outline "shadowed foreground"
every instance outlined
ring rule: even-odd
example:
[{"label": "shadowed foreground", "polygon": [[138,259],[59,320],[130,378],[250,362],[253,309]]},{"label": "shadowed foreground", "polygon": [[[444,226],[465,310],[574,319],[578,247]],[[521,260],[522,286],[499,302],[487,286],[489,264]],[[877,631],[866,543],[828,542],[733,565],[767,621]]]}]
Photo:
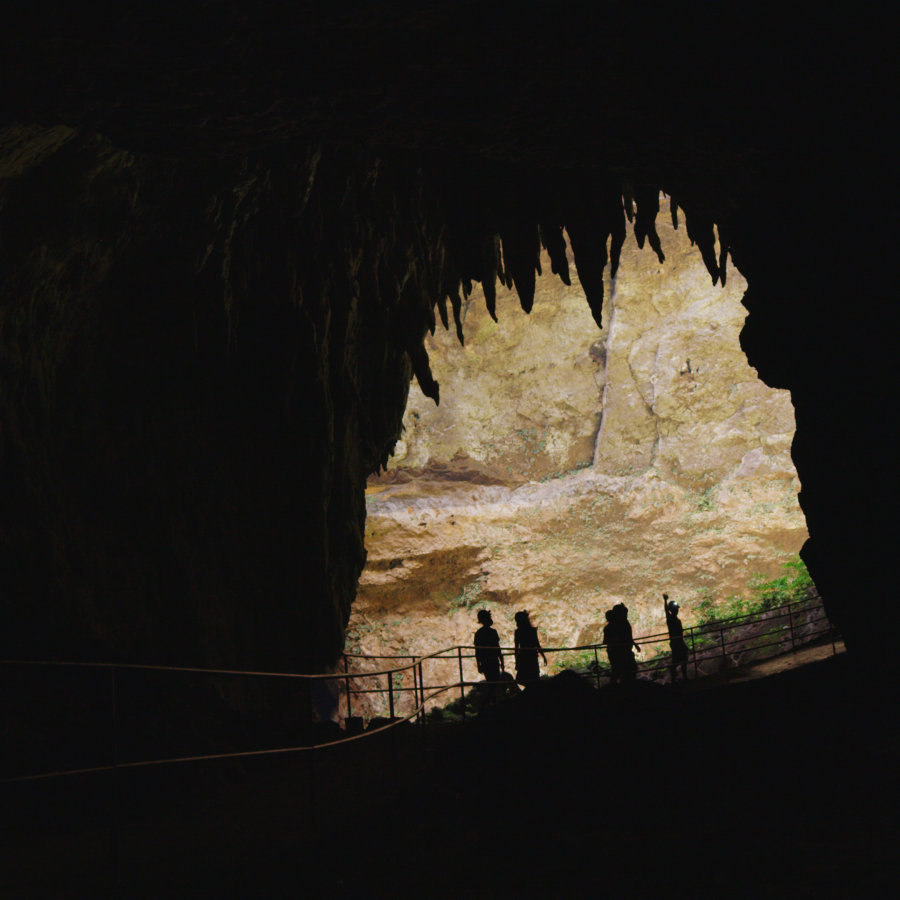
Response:
[{"label": "shadowed foreground", "polygon": [[[702,691],[680,691],[641,682],[633,690],[595,688],[567,672],[485,712],[466,727],[399,728],[314,756],[254,759],[120,771],[118,810],[107,775],[5,789],[4,896],[104,895],[114,890],[114,853],[119,857],[118,891],[122,896],[327,897],[651,896],[818,897],[889,897],[897,887],[899,731],[893,709],[854,673],[852,659],[842,655],[754,681]],[[110,816],[119,817],[115,846]],[[314,783],[314,809],[306,802]]]}]

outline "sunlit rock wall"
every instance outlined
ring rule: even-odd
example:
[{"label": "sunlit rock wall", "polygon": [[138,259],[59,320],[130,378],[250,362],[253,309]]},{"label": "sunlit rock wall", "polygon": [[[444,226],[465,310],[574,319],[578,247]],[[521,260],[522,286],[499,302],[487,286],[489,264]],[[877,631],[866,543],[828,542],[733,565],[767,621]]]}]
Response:
[{"label": "sunlit rock wall", "polygon": [[789,393],[763,385],[739,346],[746,281],[731,267],[725,287],[715,286],[683,227],[675,231],[664,200],[658,225],[665,261],[627,239],[616,283],[607,285],[602,332],[594,323],[577,279],[569,289],[551,275],[546,257],[532,314],[526,317],[512,292],[498,292],[496,325],[476,293],[464,313],[465,347],[441,328],[426,342],[434,374],[441,384],[441,404],[437,407],[413,384],[405,419],[405,432],[385,475],[371,479],[367,493],[366,563],[349,628],[347,649],[371,653],[427,652],[471,639],[476,608],[490,605],[505,643],[512,644],[514,611],[529,607],[547,646],[570,646],[598,640],[606,609],[619,600],[628,604],[637,635],[664,630],[660,594],[664,590],[683,601],[685,621],[692,621],[703,588],[719,599],[744,592],[755,572],[775,576],[784,560],[799,551],[808,533],[797,500],[799,485],[790,454],[795,421]]}]

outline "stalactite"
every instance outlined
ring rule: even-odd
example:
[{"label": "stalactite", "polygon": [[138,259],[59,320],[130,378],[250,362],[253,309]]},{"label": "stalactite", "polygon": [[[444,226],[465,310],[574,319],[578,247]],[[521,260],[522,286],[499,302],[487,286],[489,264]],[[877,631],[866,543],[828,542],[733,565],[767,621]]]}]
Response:
[{"label": "stalactite", "polygon": [[719,265],[715,251],[715,237],[712,218],[695,209],[686,210],[686,222],[687,232],[692,244],[696,243],[701,252],[701,256],[712,279],[712,284],[716,284],[719,278]]},{"label": "stalactite", "polygon": [[656,231],[655,221],[659,211],[659,188],[644,182],[638,182],[635,194],[637,201],[637,209],[635,217],[634,232],[639,247],[643,248],[645,237],[649,242],[651,247],[656,253],[660,263],[664,262],[665,258],[661,246],[659,237]]},{"label": "stalactite", "polygon": [[503,285],[509,289],[512,284],[510,274],[506,272],[503,258],[500,238],[498,234],[494,234],[492,237],[494,244],[494,253],[497,263],[497,275],[498,279]]},{"label": "stalactite", "polygon": [[608,227],[601,218],[602,214],[596,203],[592,203],[582,195],[573,192],[569,195],[565,209],[565,225],[569,238],[579,278],[594,319],[598,326],[602,329],[602,310],[604,290],[603,274],[607,261],[606,241],[609,235]]},{"label": "stalactite", "polygon": [[485,267],[483,238],[479,239],[472,227],[467,227],[457,222],[452,227],[448,226],[446,234],[447,245],[462,283],[464,293],[467,297],[472,291],[471,283],[475,281],[480,282],[484,275]]},{"label": "stalactite", "polygon": [[[535,272],[540,273],[540,249],[544,246],[550,258],[551,271],[567,285],[571,283],[564,231],[568,234],[579,277],[595,321],[600,325],[603,299],[603,274],[608,261],[611,277],[615,277],[626,234],[626,220],[633,221],[636,241],[641,248],[646,240],[662,264],[666,260],[656,228],[660,189],[653,181],[640,176],[623,180],[610,174],[593,176],[593,184],[587,187],[550,189],[532,200],[538,209],[532,212],[518,197],[526,192],[519,185],[505,185],[505,200],[493,196],[491,208],[504,213],[496,234],[487,223],[491,220],[483,207],[470,210],[470,220],[460,215],[455,231],[448,237],[445,269],[452,277],[444,276],[438,310],[444,322],[446,297],[450,297],[459,338],[462,343],[462,314],[458,285],[462,287],[463,298],[470,296],[473,279],[482,281],[487,309],[496,322],[496,280],[515,290],[526,313],[532,309],[535,287]],[[725,282],[729,242],[719,226],[720,253],[715,252],[716,235],[712,218],[693,207],[686,214],[689,239],[697,246],[714,283]],[[673,228],[679,228],[678,199],[669,198]],[[471,248],[480,242],[480,268],[473,272],[474,256]]]},{"label": "stalactite", "polygon": [[563,283],[567,286],[571,285],[565,238],[562,232],[562,227],[544,218],[541,222],[539,228],[540,239],[551,260],[551,272],[559,276]]},{"label": "stalactite", "polygon": [[533,306],[535,287],[535,272],[539,265],[540,242],[536,223],[528,219],[524,210],[514,209],[513,214],[501,230],[501,238],[506,269],[510,273],[522,307],[529,314]]},{"label": "stalactite", "polygon": [[439,406],[439,386],[432,376],[428,356],[423,344],[419,343],[407,349],[411,364],[420,388],[425,396],[433,400]]},{"label": "stalactite", "polygon": [[717,225],[717,229],[720,247],[719,262],[719,276],[722,287],[726,286],[727,266],[727,257],[729,248],[725,230],[721,225]]},{"label": "stalactite", "polygon": [[438,306],[441,322],[445,330],[449,330],[449,321],[446,301],[448,296],[442,291],[438,295]]},{"label": "stalactite", "polygon": [[462,327],[462,301],[460,295],[460,279],[451,256],[447,253],[444,259],[441,275],[442,284],[441,291],[442,296],[449,297],[453,314],[457,336],[460,345],[464,346],[464,339]]},{"label": "stalactite", "polygon": [[428,330],[432,335],[435,333],[436,325],[435,308],[438,291],[433,292],[426,289],[420,288],[420,300],[419,305],[423,311],[425,317]]},{"label": "stalactite", "polygon": [[611,182],[603,205],[607,215],[607,222],[611,237],[610,248],[611,278],[615,278],[618,269],[621,252],[626,236],[625,216],[621,191]]},{"label": "stalactite", "polygon": [[497,323],[496,306],[496,279],[499,266],[495,240],[494,235],[489,235],[484,240],[482,247],[482,285],[487,309],[493,320]]},{"label": "stalactite", "polygon": [[629,222],[632,223],[634,219],[634,193],[629,180],[625,179],[622,184],[622,190],[624,209]]},{"label": "stalactite", "polygon": [[[661,263],[666,260],[656,228],[660,190],[656,181],[641,174],[624,179],[611,173],[593,174],[586,186],[582,177],[577,188],[561,185],[544,188],[523,202],[529,191],[523,185],[504,181],[479,181],[495,190],[486,199],[469,194],[472,205],[464,214],[459,208],[463,202],[455,194],[451,203],[457,211],[456,227],[448,234],[446,268],[439,307],[442,320],[446,312],[445,297],[450,296],[459,340],[462,344],[462,310],[458,287],[462,286],[463,297],[470,296],[473,280],[481,280],[489,315],[496,321],[496,280],[516,291],[523,309],[529,313],[534,303],[535,272],[540,272],[540,250],[544,246],[550,258],[550,269],[567,285],[571,283],[564,230],[568,235],[582,287],[596,323],[601,326],[605,267],[610,262],[610,277],[615,278],[626,235],[626,220],[633,221],[636,242],[641,249],[647,241]],[[729,244],[719,228],[720,253],[716,257],[715,246],[716,238],[712,218],[691,207],[686,216],[689,238],[698,248],[715,285],[720,278],[724,285]],[[673,228],[679,228],[678,200],[669,198]],[[480,244],[480,268],[474,272],[474,245]],[[500,215],[500,223],[495,232],[490,225],[494,215]]]}]

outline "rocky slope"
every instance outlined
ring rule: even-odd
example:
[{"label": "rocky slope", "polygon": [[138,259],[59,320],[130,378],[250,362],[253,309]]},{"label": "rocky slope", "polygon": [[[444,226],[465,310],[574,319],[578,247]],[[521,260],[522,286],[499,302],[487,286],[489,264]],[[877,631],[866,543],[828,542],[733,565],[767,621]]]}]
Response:
[{"label": "rocky slope", "polygon": [[464,313],[465,346],[441,329],[425,340],[434,372],[443,389],[439,407],[412,386],[404,432],[386,473],[370,480],[367,493],[366,564],[350,623],[347,649],[371,653],[425,652],[470,640],[476,607],[491,606],[502,638],[511,644],[514,611],[529,607],[547,646],[570,646],[598,640],[606,608],[621,600],[629,606],[636,635],[664,629],[659,593],[664,589],[683,601],[688,623],[705,588],[721,599],[745,590],[755,572],[775,576],[785,558],[799,551],[808,533],[797,500],[799,485],[790,455],[795,420],[789,392],[768,388],[749,365],[738,341],[746,312],[741,301],[747,282],[729,266],[726,285],[715,287],[683,228],[674,230],[665,198],[658,225],[664,262],[650,249],[627,239],[616,283],[606,285],[602,332],[596,326],[576,278],[569,288],[550,275],[546,256],[530,318],[523,313],[511,291],[498,291],[496,324],[475,294]]}]

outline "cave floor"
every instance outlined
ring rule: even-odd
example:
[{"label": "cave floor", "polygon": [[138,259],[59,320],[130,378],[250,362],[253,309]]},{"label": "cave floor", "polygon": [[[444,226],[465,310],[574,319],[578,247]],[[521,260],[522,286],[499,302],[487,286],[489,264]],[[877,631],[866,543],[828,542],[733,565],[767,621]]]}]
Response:
[{"label": "cave floor", "polygon": [[262,758],[119,772],[117,791],[108,777],[88,776],[4,796],[3,896],[252,897],[654,897],[895,897],[898,879],[900,732],[892,695],[867,681],[850,654],[831,655],[831,644],[753,667],[752,677],[702,690],[677,691],[646,683],[635,691],[595,690],[576,677],[558,679],[486,712],[465,726],[403,726],[313,757]]}]

